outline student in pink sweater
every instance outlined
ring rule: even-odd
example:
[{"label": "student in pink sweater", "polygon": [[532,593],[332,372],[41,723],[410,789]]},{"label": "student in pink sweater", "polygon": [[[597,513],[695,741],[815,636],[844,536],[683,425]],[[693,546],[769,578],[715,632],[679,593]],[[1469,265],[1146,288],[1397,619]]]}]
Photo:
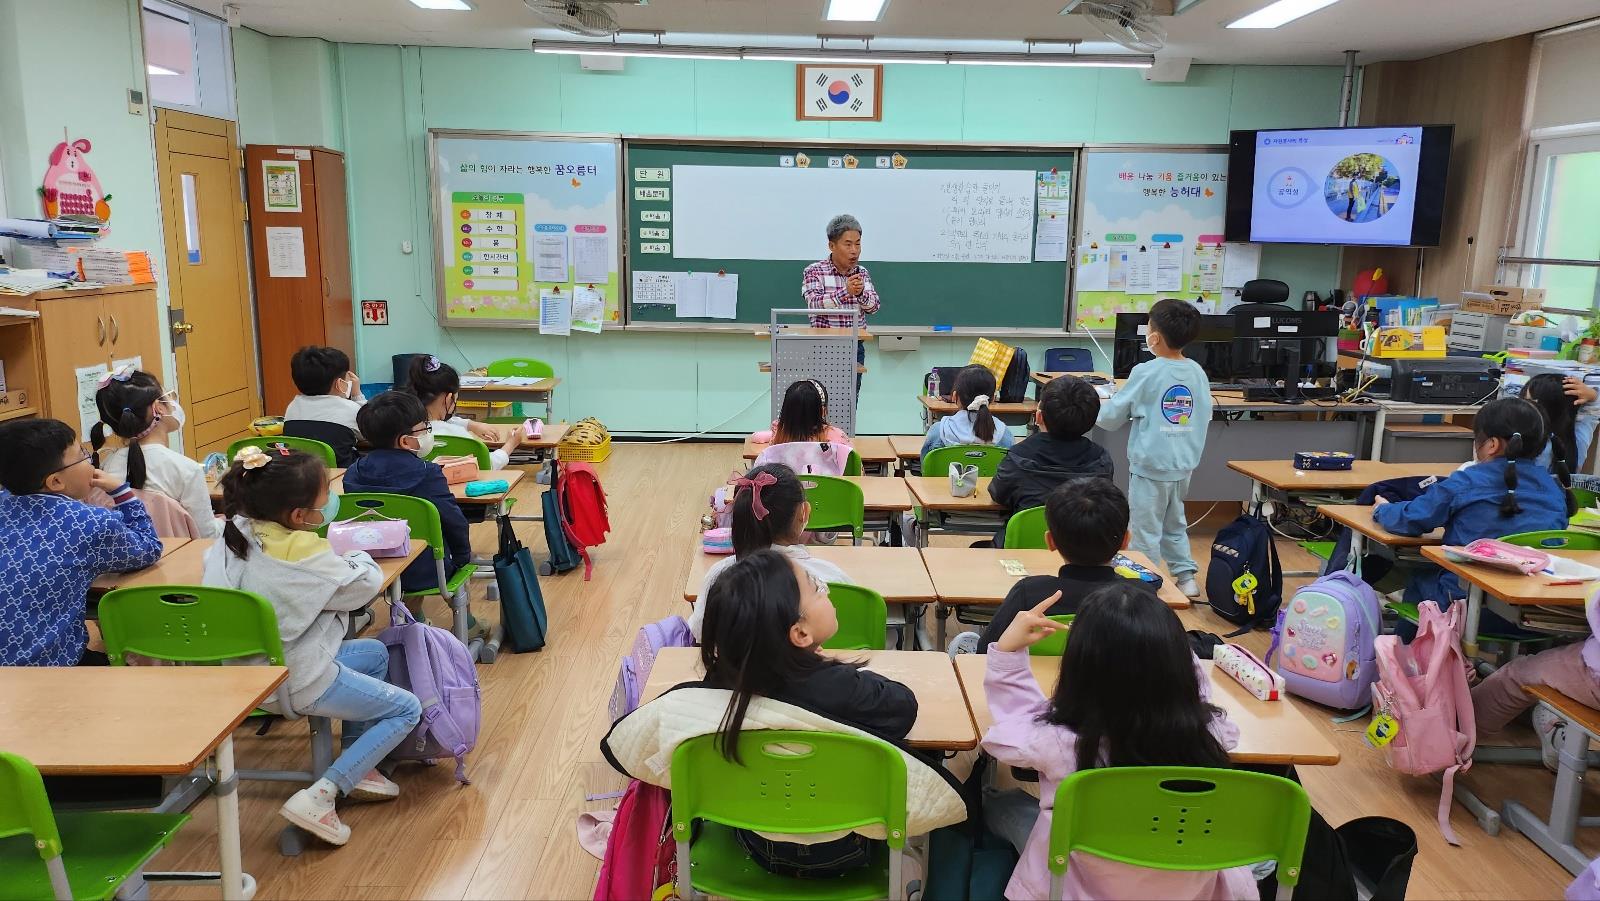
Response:
[{"label": "student in pink sweater", "polygon": [[[1177,616],[1152,594],[1130,581],[1106,586],[1089,595],[1075,617],[1053,699],[1045,697],[1030,668],[1028,647],[1064,626],[1045,617],[1059,594],[1018,615],[988,651],[985,691],[994,722],[982,740],[982,748],[1000,764],[1038,771],[1038,800],[1019,789],[985,794],[985,821],[992,831],[1014,842],[1021,857],[1004,893],[1012,901],[1049,897],[1048,845],[1056,790],[1063,779],[1081,769],[1106,766],[1230,766],[1227,750],[1237,744],[1238,730],[1209,699],[1209,685]],[[1141,868],[1074,852],[1067,872],[1064,897],[1071,899],[1256,899],[1259,893],[1249,867],[1203,872],[1166,871]]]},{"label": "student in pink sweater", "polygon": [[828,402],[826,390],[819,381],[807,379],[792,383],[785,392],[778,418],[774,420],[770,431],[758,431],[751,436],[757,444],[776,444],[799,442],[849,443],[848,435],[827,421]]}]

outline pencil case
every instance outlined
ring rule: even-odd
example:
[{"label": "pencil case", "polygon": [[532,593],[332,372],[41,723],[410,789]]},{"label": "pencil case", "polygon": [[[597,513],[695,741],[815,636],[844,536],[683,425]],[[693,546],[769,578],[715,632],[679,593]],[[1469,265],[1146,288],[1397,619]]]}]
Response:
[{"label": "pencil case", "polygon": [[703,552],[707,554],[720,555],[732,554],[734,550],[731,538],[731,528],[724,527],[703,530],[702,543]]},{"label": "pencil case", "polygon": [[450,456],[435,458],[433,462],[439,465],[445,476],[448,484],[470,483],[480,479],[482,475],[474,456]]},{"label": "pencil case", "polygon": [[483,481],[476,481],[465,484],[464,493],[469,497],[475,497],[503,493],[509,490],[509,483],[503,479]]},{"label": "pencil case", "polygon": [[1298,470],[1331,471],[1346,471],[1352,469],[1355,458],[1354,454],[1346,452],[1322,451],[1299,451],[1294,454],[1293,467]]},{"label": "pencil case", "polygon": [[1223,644],[1214,649],[1212,658],[1216,667],[1231,676],[1253,695],[1263,701],[1281,700],[1285,687],[1284,679],[1248,650],[1240,646]]}]

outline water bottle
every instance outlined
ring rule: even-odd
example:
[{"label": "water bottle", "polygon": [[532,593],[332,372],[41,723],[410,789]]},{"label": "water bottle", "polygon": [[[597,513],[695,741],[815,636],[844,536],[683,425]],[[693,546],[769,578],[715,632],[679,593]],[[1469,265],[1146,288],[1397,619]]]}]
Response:
[{"label": "water bottle", "polygon": [[938,397],[938,386],[939,380],[937,372],[930,371],[926,379],[926,392],[928,397]]}]

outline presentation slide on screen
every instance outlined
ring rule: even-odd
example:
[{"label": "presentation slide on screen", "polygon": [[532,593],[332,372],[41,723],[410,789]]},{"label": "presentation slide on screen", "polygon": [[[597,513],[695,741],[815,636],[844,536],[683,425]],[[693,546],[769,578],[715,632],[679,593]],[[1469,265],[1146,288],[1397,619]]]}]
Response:
[{"label": "presentation slide on screen", "polygon": [[1420,127],[1292,131],[1262,131],[1257,134],[1251,240],[1257,242],[1399,245],[1411,244],[1418,165],[1422,135]]}]

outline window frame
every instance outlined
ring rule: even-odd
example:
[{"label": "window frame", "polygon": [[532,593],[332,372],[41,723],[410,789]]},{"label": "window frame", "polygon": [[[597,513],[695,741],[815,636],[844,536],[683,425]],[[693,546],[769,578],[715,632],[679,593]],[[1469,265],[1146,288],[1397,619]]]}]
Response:
[{"label": "window frame", "polygon": [[1542,266],[1597,269],[1595,291],[1587,310],[1573,310],[1574,313],[1600,314],[1600,252],[1594,260],[1573,260],[1543,256],[1543,247],[1550,208],[1553,173],[1552,158],[1575,153],[1600,152],[1600,121],[1538,129],[1531,133],[1527,148],[1515,252],[1504,257],[1503,265],[1518,267],[1518,282],[1528,287],[1537,281]]}]

